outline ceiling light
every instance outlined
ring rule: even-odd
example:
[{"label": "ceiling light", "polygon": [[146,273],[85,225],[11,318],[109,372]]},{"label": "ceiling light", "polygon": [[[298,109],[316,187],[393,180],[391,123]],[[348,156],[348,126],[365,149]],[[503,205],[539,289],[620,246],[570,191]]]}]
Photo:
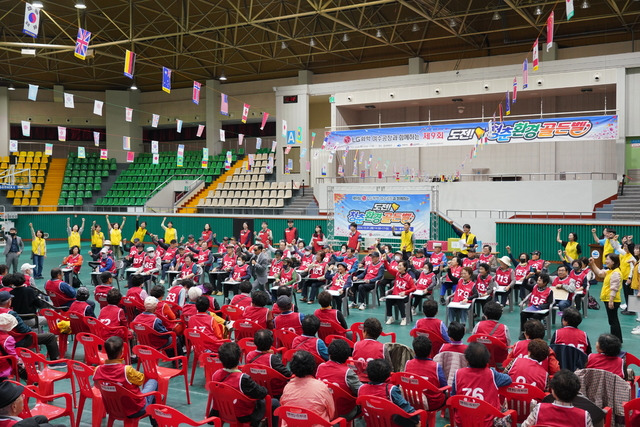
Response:
[{"label": "ceiling light", "polygon": [[22,48],[21,51],[21,55],[26,56],[36,56],[36,49],[32,49]]},{"label": "ceiling light", "polygon": [[451,18],[449,22],[449,26],[452,28],[456,27],[458,24],[456,20],[452,18]]},{"label": "ceiling light", "polygon": [[588,0],[584,0],[581,5],[582,10],[583,9],[587,9],[590,8],[590,4]]},{"label": "ceiling light", "polygon": [[312,36],[309,41],[309,45],[312,47],[316,46],[316,43],[314,38]]},{"label": "ceiling light", "polygon": [[346,43],[347,42],[351,39],[350,38],[348,34],[346,33],[345,32],[342,38],[342,41]]},{"label": "ceiling light", "polygon": [[414,23],[411,30],[413,32],[418,32],[420,29],[419,25],[416,23]]},{"label": "ceiling light", "polygon": [[535,12],[533,12],[535,16],[539,16],[542,15],[542,10],[540,6],[537,6],[534,11]]},{"label": "ceiling light", "polygon": [[378,29],[376,32],[376,37],[378,38],[382,38],[383,36],[382,30]]},{"label": "ceiling light", "polygon": [[284,50],[288,48],[288,44],[284,41],[282,41],[281,44],[281,50]]},{"label": "ceiling light", "polygon": [[34,0],[33,2],[32,0],[32,7],[37,8],[43,8],[44,6],[42,2],[43,1],[38,0]]},{"label": "ceiling light", "polygon": [[501,18],[500,12],[496,11],[493,13],[492,20],[497,21],[499,21]]},{"label": "ceiling light", "polygon": [[86,5],[84,1],[85,0],[76,0],[75,7],[75,8],[80,9],[86,9]]},{"label": "ceiling light", "polygon": [[227,79],[226,75],[225,75],[224,71],[222,71],[219,77],[219,80],[222,81],[226,81]]},{"label": "ceiling light", "polygon": [[130,90],[134,91],[137,90],[138,90],[138,88],[135,82],[135,80],[134,80],[130,88]]},{"label": "ceiling light", "polygon": [[8,87],[9,92],[10,91],[14,91],[16,90],[14,85],[13,84],[12,82]]}]

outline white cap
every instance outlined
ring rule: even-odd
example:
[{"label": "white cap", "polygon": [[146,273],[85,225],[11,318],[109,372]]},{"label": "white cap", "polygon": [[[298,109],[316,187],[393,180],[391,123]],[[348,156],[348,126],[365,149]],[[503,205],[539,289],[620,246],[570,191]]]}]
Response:
[{"label": "white cap", "polygon": [[434,247],[442,247],[442,243],[436,242],[438,243],[434,243],[433,246]]},{"label": "white cap", "polygon": [[0,314],[0,331],[4,331],[6,332],[10,331],[17,326],[17,319],[12,315],[8,313],[2,313],[4,314]]},{"label": "white cap", "polygon": [[111,245],[111,241],[109,240],[104,240],[103,245]]},{"label": "white cap", "polygon": [[508,266],[511,266],[511,260],[509,256],[504,256],[500,258],[499,257],[499,261],[503,263]]},{"label": "white cap", "polygon": [[100,251],[100,253],[108,253],[109,251],[109,249],[105,247],[103,247]]},{"label": "white cap", "polygon": [[155,252],[156,249],[152,246],[149,246],[146,248],[146,252]]},{"label": "white cap", "polygon": [[22,271],[26,271],[28,269],[32,269],[36,267],[37,266],[28,263],[24,263],[21,267],[20,270]]},{"label": "white cap", "polygon": [[145,298],[144,303],[144,307],[146,311],[155,311],[156,308],[159,302],[157,298],[152,296],[149,296]]}]

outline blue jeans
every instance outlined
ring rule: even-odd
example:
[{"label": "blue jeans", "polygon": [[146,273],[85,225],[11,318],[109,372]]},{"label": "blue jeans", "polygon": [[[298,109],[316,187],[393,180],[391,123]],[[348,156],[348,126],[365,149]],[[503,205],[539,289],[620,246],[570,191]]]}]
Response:
[{"label": "blue jeans", "polygon": [[43,266],[44,262],[44,256],[42,255],[35,255],[34,253],[33,257],[33,261],[35,265],[34,271],[34,275],[36,279],[42,277]]},{"label": "blue jeans", "polygon": [[445,293],[450,290],[449,294],[455,292],[456,286],[457,285],[452,282],[443,282],[441,286],[440,295],[442,297],[444,297]]},{"label": "blue jeans", "polygon": [[[153,379],[150,379],[145,382],[141,388],[140,393],[142,394],[150,392],[157,391],[158,389],[158,385],[157,381]],[[155,403],[155,396],[147,396],[145,398],[146,402],[143,408],[137,412],[133,414],[128,416],[128,418],[137,418],[145,414],[146,407],[151,404]]]},{"label": "blue jeans", "polygon": [[564,311],[566,309],[571,306],[571,302],[567,300],[561,300],[557,302],[557,305],[560,311]]}]

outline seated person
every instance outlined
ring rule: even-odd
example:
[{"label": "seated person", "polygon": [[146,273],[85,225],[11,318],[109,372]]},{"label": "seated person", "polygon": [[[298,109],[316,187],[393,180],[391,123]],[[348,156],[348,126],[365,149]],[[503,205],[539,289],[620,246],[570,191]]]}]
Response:
[{"label": "seated person", "polygon": [[52,300],[55,298],[54,305],[58,305],[64,307],[69,307],[75,299],[76,294],[76,290],[68,284],[62,280],[62,270],[59,268],[53,268],[51,271],[51,279],[46,282],[45,286],[45,290],[50,296],[53,295]]},{"label": "seated person", "polygon": [[434,272],[434,268],[431,262],[426,262],[421,269],[415,272],[419,274],[416,280],[416,290],[419,294],[414,293],[412,297],[412,315],[416,316],[418,307],[422,306],[424,295],[431,295],[434,287],[437,283],[437,278]]},{"label": "seated person", "polygon": [[[467,266],[462,268],[461,275],[450,302],[465,304],[470,304],[478,295],[476,284],[473,280],[473,272],[472,268]],[[459,320],[462,323],[466,323],[469,309],[449,307],[449,321]]]},{"label": "seated person", "polygon": [[203,290],[203,296],[207,297],[209,301],[210,305],[210,310],[218,312],[220,311],[220,306],[218,302],[214,296],[216,293],[214,284],[207,282],[197,286]]},{"label": "seated person", "polygon": [[[528,355],[528,345],[531,340],[538,339],[544,339],[545,333],[545,328],[539,320],[533,319],[529,319],[524,326],[524,339],[517,342],[513,345],[509,354],[503,363],[503,366],[509,366],[514,359]],[[547,371],[550,377],[560,370],[559,362],[554,351],[549,348],[549,356],[542,363],[542,365]]]},{"label": "seated person", "polygon": [[27,283],[24,275],[19,273],[7,274],[2,278],[2,284],[10,289],[9,292],[13,295],[12,306],[13,310],[24,317],[25,323],[31,327],[36,327],[36,322],[42,325],[46,323],[44,316],[38,316],[37,320],[33,314],[38,312],[41,308],[49,308],[49,304],[39,297],[40,292],[35,286],[31,286]]},{"label": "seated person", "polygon": [[550,287],[548,287],[550,280],[549,276],[545,273],[542,273],[538,276],[536,284],[533,288],[529,298],[527,307],[521,310],[520,315],[520,330],[522,331],[524,327],[524,323],[530,318],[541,320],[548,316],[546,314],[538,314],[537,311],[542,310],[548,310],[553,302],[553,294]]},{"label": "seated person", "polygon": [[355,343],[354,345],[352,358],[357,362],[358,368],[358,374],[361,379],[366,379],[366,363],[372,359],[380,359],[391,360],[386,346],[382,343],[377,341],[382,332],[382,325],[378,319],[372,317],[365,320],[363,327],[363,339]]},{"label": "seated person", "polygon": [[[147,296],[144,301],[144,307],[145,311],[137,316],[131,324],[143,324],[159,333],[169,332],[155,313],[158,305],[158,301],[156,297]],[[151,343],[154,348],[161,351],[167,349],[167,355],[173,351],[167,348],[172,344],[172,336],[161,336],[151,335]],[[170,355],[172,358],[174,355]]]},{"label": "seated person", "polygon": [[[111,288],[107,293],[107,305],[100,310],[98,320],[106,326],[109,327],[116,327],[121,326],[128,327],[128,322],[124,310],[120,305],[122,297],[120,291],[116,288]],[[108,336],[100,337],[106,340],[112,333],[108,331],[104,331]],[[130,331],[128,336],[121,336],[122,339],[126,339],[131,338],[132,334]]]},{"label": "seated person", "polygon": [[596,344],[596,352],[589,354],[585,368],[602,369],[610,372],[621,377],[621,378],[626,379],[626,363],[620,348],[622,344],[619,338],[611,334],[601,334]]},{"label": "seated person", "polygon": [[576,291],[576,287],[575,280],[568,275],[568,271],[566,266],[560,265],[557,269],[557,276],[554,280],[552,286],[555,289],[561,289],[568,292],[568,298],[565,300],[557,300],[556,298],[556,303],[560,311],[562,311],[571,306],[572,302],[574,296]]},{"label": "seated person", "polygon": [[505,324],[499,323],[499,321],[502,315],[503,309],[501,305],[493,301],[486,304],[483,311],[484,315],[484,319],[477,323],[474,328],[472,334],[480,334],[493,336],[502,342],[508,347],[510,344],[510,340],[509,329]]},{"label": "seated person", "polygon": [[[415,358],[407,361],[405,365],[404,372],[414,374],[422,377],[428,381],[437,388],[444,387],[447,385],[447,379],[441,365],[430,358],[431,350],[431,341],[425,336],[416,336],[413,340],[413,347],[415,354]],[[434,393],[426,392],[427,401],[429,410],[437,410],[445,404],[446,395],[443,393]]]},{"label": "seated person", "polygon": [[154,285],[149,292],[150,296],[154,297],[158,299],[158,304],[155,313],[162,321],[164,325],[168,330],[172,330],[178,334],[182,334],[184,328],[184,324],[176,322],[178,317],[172,308],[172,306],[164,300],[165,292],[164,286],[160,285]]},{"label": "seated person", "polygon": [[[335,339],[328,345],[329,360],[319,365],[316,372],[316,378],[336,385],[346,392],[356,397],[359,389],[362,385],[357,375],[346,363],[352,352],[352,350],[346,341],[339,339]],[[345,402],[339,402],[336,408],[337,415],[351,419],[358,413],[358,407],[351,407]]]},{"label": "seated person", "polygon": [[71,269],[75,274],[79,273],[83,263],[83,258],[80,253],[80,249],[77,245],[70,248],[70,254],[62,260],[62,265],[64,268]]},{"label": "seated person", "polygon": [[408,271],[409,267],[408,261],[399,261],[397,265],[396,270],[393,288],[389,291],[387,291],[387,295],[402,297],[401,299],[393,298],[385,298],[387,319],[386,324],[391,324],[395,321],[392,315],[394,306],[396,307],[400,313],[401,321],[400,325],[404,327],[407,323],[406,314],[405,310],[408,300],[412,292],[416,289],[414,279]]},{"label": "seated person", "polygon": [[[369,381],[361,386],[358,391],[358,397],[367,396],[373,396],[385,398],[406,412],[412,414],[415,410],[405,399],[399,387],[388,383],[389,378],[391,374],[391,366],[389,362],[383,359],[375,359],[368,362],[366,370]],[[403,427],[414,427],[418,421],[418,417],[405,418],[400,416],[394,415],[392,418],[394,424]]]},{"label": "seated person", "polygon": [[515,383],[526,383],[538,387],[541,391],[545,391],[548,377],[548,373],[546,368],[541,364],[546,360],[549,355],[549,347],[545,341],[541,339],[529,340],[528,349],[528,355],[524,357],[519,357],[514,360],[510,367],[507,368],[508,374]]},{"label": "seated person", "polygon": [[303,334],[302,324],[305,316],[306,315],[292,311],[293,305],[290,297],[283,295],[279,296],[276,303],[280,310],[280,314],[273,319],[274,329],[285,329],[293,332],[299,335]]},{"label": "seated person", "polygon": [[62,424],[51,425],[48,419],[45,415],[38,415],[24,419],[19,416],[24,412],[25,400],[23,394],[24,386],[0,379],[0,426],[5,427],[62,427]]},{"label": "seated person", "polygon": [[[366,309],[367,294],[374,289],[376,283],[383,278],[385,269],[383,263],[380,259],[380,255],[377,251],[370,254],[371,258],[371,263],[359,274],[354,277],[352,288],[353,292],[351,308],[357,308],[361,310]],[[358,306],[358,301],[360,302]]]},{"label": "seated person", "polygon": [[439,351],[441,353],[446,351],[459,353],[464,354],[468,346],[462,341],[466,330],[465,325],[455,321],[454,321],[449,324],[448,331],[448,336],[451,342],[445,342]]},{"label": "seated person", "polygon": [[[255,399],[255,401],[243,402],[239,402],[236,406],[236,413],[237,421],[243,423],[250,423],[252,427],[257,427],[265,416],[266,407],[264,399],[268,393],[267,389],[259,385],[249,376],[240,371],[239,366],[242,353],[240,348],[235,342],[229,342],[221,345],[218,351],[218,356],[224,368],[220,369],[213,374],[211,380],[223,383],[237,390],[250,399]],[[218,416],[219,414],[214,397],[210,416]]]},{"label": "seated person", "polygon": [[587,333],[577,328],[582,320],[582,316],[578,310],[574,308],[568,308],[563,311],[562,320],[563,327],[555,331],[550,342],[552,344],[557,344],[568,345],[576,348],[587,354],[591,354],[591,346]]},{"label": "seated person", "polygon": [[[502,409],[498,392],[498,388],[510,385],[512,381],[508,374],[498,373],[495,369],[487,367],[491,357],[487,348],[482,343],[471,342],[465,352],[465,358],[470,366],[456,370],[452,386],[451,395],[463,393],[467,396],[474,397],[481,396],[483,400],[498,410]],[[486,416],[484,419],[486,427],[492,427],[494,419],[492,416]],[[461,426],[459,417],[456,416],[456,424]]]},{"label": "seated person", "polygon": [[493,294],[496,288],[496,284],[493,278],[490,273],[492,269],[488,263],[481,262],[478,266],[478,274],[476,280],[476,287],[478,294],[478,298],[482,298],[489,297],[486,299],[480,299],[476,300],[476,303],[481,305],[482,309],[488,301],[493,299]]},{"label": "seated person", "polygon": [[318,379],[314,378],[316,371],[316,363],[314,357],[307,351],[302,350],[296,352],[292,358],[290,364],[291,371],[294,376],[290,380],[285,387],[280,402],[284,406],[302,406],[328,421],[332,420],[336,415],[336,409],[332,395],[326,384]]},{"label": "seated person", "polygon": [[[145,380],[145,375],[129,365],[123,364],[123,351],[124,343],[121,337],[114,336],[107,339],[104,346],[108,360],[106,360],[104,365],[97,367],[93,376],[94,382],[98,381],[118,384],[128,390],[135,394],[142,394],[158,390],[158,384],[156,380],[152,379]],[[129,403],[131,406],[129,409],[129,418],[136,418],[144,414],[147,406],[155,401],[155,396],[149,396],[145,398],[141,397]],[[151,425],[157,425],[151,417]]]},{"label": "seated person", "polygon": [[342,307],[342,303],[344,295],[352,285],[351,272],[347,271],[347,264],[343,262],[339,262],[336,266],[336,272],[332,275],[329,276],[330,284],[326,290],[337,293],[337,295],[333,296],[333,304],[339,311]]},{"label": "seated person", "polygon": [[144,277],[140,275],[131,275],[131,285],[127,292],[126,297],[131,299],[135,301],[141,305],[143,305],[148,295],[145,289],[143,289],[143,285],[145,281]]},{"label": "seated person", "polygon": [[273,331],[266,329],[258,330],[254,335],[254,342],[256,346],[256,350],[249,352],[246,357],[246,363],[251,363],[265,365],[277,371],[287,377],[291,377],[291,372],[282,362],[280,355],[274,353],[272,349],[274,342]]},{"label": "seated person", "polygon": [[339,309],[332,308],[332,302],[333,296],[328,292],[323,290],[318,296],[317,300],[321,307],[321,308],[315,310],[314,315],[322,322],[334,322],[340,325],[343,329],[348,329],[348,326],[343,314]]},{"label": "seated person", "polygon": [[184,305],[187,298],[187,291],[189,288],[194,286],[194,282],[189,279],[185,279],[174,285],[170,288],[167,294],[166,301],[177,305],[181,307]]},{"label": "seated person", "polygon": [[199,296],[196,300],[194,305],[197,310],[196,314],[190,316],[188,322],[188,328],[193,328],[215,339],[223,339],[225,336],[225,332],[224,319],[222,319],[214,313],[208,311],[210,307],[209,300],[206,296]]},{"label": "seated person", "polygon": [[112,283],[114,276],[108,272],[104,272],[99,275],[99,285],[95,287],[94,292],[94,296],[95,300],[99,302],[101,307],[105,306],[105,303],[107,292],[113,288]]},{"label": "seated person", "polygon": [[[274,303],[271,310],[274,318],[281,314],[281,311],[277,304],[277,298],[284,295],[290,298],[292,298],[293,293],[292,288],[282,285],[277,287],[275,291],[275,296]],[[298,308],[294,303],[292,306],[294,312],[299,312]],[[274,291],[272,291],[273,296]]]},{"label": "seated person", "polygon": [[188,322],[190,316],[197,314],[197,309],[195,305],[196,300],[203,294],[202,290],[198,286],[193,286],[187,289],[187,300],[182,307],[181,315],[182,319]]},{"label": "seated person", "polygon": [[252,297],[251,296],[252,287],[251,283],[247,280],[240,282],[239,287],[239,293],[234,296],[229,304],[239,308],[244,311],[247,307],[251,306]]},{"label": "seated person", "polygon": [[89,317],[96,317],[94,310],[95,310],[95,302],[89,300],[90,294],[89,290],[85,287],[79,287],[76,292],[76,299],[70,306],[68,312],[73,312]]},{"label": "seated person", "polygon": [[[25,371],[15,349],[16,343],[15,338],[8,333],[18,325],[17,319],[9,313],[2,313],[0,316],[0,355],[5,356],[12,356],[19,361],[19,370]],[[0,378],[6,378],[10,377],[14,374],[12,365],[5,359],[0,359]]]},{"label": "seated person", "polygon": [[442,278],[442,282],[440,292],[440,304],[445,306],[445,294],[449,295],[450,294],[455,291],[456,286],[459,280],[461,274],[462,268],[460,259],[456,256],[453,256],[452,258],[444,268],[443,270],[444,274]]},{"label": "seated person", "polygon": [[292,343],[292,348],[299,350],[304,350],[313,354],[321,358],[326,361],[329,357],[326,345],[323,341],[316,337],[316,335],[320,327],[320,321],[315,315],[306,315],[302,321],[302,335],[295,338]]},{"label": "seated person", "polygon": [[522,427],[531,427],[535,425],[542,425],[552,427],[573,427],[594,426],[590,414],[586,410],[573,406],[574,399],[578,396],[581,388],[581,384],[579,378],[571,371],[564,369],[554,375],[549,384],[551,394],[555,400],[552,404],[543,402],[534,406],[526,420],[522,423]]},{"label": "seated person", "polygon": [[[505,306],[510,293],[516,282],[516,277],[514,271],[511,267],[511,260],[509,256],[504,256],[498,259],[498,268],[496,269],[494,279],[496,283],[496,293],[495,298],[500,300],[500,305]],[[498,290],[502,288],[502,293]]]},{"label": "seated person", "polygon": [[444,343],[451,342],[447,332],[447,328],[444,322],[436,317],[439,307],[437,302],[433,300],[425,300],[422,307],[425,318],[417,320],[414,329],[424,330],[434,334],[439,335]]},{"label": "seated person", "polygon": [[246,307],[243,313],[243,319],[249,320],[256,323],[263,328],[272,329],[274,328],[273,315],[271,310],[266,306],[270,300],[270,296],[264,291],[256,290],[252,292],[251,301],[251,306]]}]

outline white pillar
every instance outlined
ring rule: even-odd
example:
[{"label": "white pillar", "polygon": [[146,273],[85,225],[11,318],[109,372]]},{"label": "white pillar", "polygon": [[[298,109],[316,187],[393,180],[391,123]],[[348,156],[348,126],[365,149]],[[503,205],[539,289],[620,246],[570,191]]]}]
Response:
[{"label": "white pillar", "polygon": [[220,154],[222,151],[222,144],[219,140],[219,131],[222,127],[222,123],[220,111],[221,103],[220,97],[221,85],[218,80],[207,80],[206,85],[207,89],[213,88],[214,90],[207,90],[205,95],[206,109],[206,146],[209,150],[210,155]]},{"label": "white pillar", "polygon": [[9,156],[10,125],[9,118],[9,96],[7,87],[0,87],[0,156]]}]

